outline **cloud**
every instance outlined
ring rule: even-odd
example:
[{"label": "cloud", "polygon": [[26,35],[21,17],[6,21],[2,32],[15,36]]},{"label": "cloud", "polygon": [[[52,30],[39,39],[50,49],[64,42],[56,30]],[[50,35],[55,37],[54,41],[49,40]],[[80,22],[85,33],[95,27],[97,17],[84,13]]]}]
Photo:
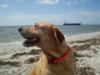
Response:
[{"label": "cloud", "polygon": [[[23,14],[23,15],[20,14],[20,15],[9,15],[9,16],[2,16],[0,17],[0,25],[4,26],[3,25],[33,25],[35,23],[40,21],[41,22],[42,21],[42,22],[49,22],[54,24],[62,24],[64,20],[63,20],[63,15],[60,15],[60,16],[59,15],[50,14],[50,15],[29,15],[29,14]],[[65,16],[65,15],[64,15]],[[62,16],[62,17],[61,17]]]},{"label": "cloud", "polygon": [[73,15],[74,17],[74,15],[82,17],[95,18],[100,18],[100,11],[81,11],[79,12],[74,12]]},{"label": "cloud", "polygon": [[[42,21],[50,22],[56,24],[57,24],[61,23],[62,19],[63,18],[59,17],[63,15],[58,16],[60,15],[58,14],[47,14],[49,15],[41,14],[37,15],[39,14],[34,15],[36,14],[32,15],[34,14],[26,14],[17,12],[15,13],[10,14],[12,15],[5,16],[1,16],[0,19],[0,25],[31,25],[35,23],[35,22]],[[64,16],[65,16],[65,15],[64,14]]]},{"label": "cloud", "polygon": [[53,5],[61,3],[67,3],[65,4],[70,5],[75,4],[73,5],[80,3],[85,3],[93,1],[94,0],[36,0],[36,2],[34,3],[38,4],[42,4]]},{"label": "cloud", "polygon": [[1,3],[0,8],[8,8],[8,5],[6,4],[2,4]]},{"label": "cloud", "polygon": [[50,22],[56,24],[63,24],[64,21],[71,22],[82,22],[82,24],[100,24],[100,11],[96,12],[96,11],[89,12],[91,11],[79,11],[81,12],[78,11],[76,12],[72,12],[65,14],[46,14],[48,15],[42,14],[33,14],[35,15],[31,14],[26,14],[18,12],[14,13],[10,14],[12,15],[4,16],[0,16],[0,25],[30,25],[35,23],[36,22],[41,21],[45,21]]},{"label": "cloud", "polygon": [[[58,17],[58,15],[52,14],[47,15],[43,14],[38,14],[40,15],[36,14],[37,15],[28,14],[16,13],[11,15],[10,15],[2,17],[2,18],[7,20],[8,19],[17,21],[18,20],[28,19],[39,20],[44,20],[53,19],[57,19]],[[1,17],[0,16],[0,18],[1,18]]]},{"label": "cloud", "polygon": [[60,0],[36,0],[36,4],[45,4],[52,5],[60,3]]},{"label": "cloud", "polygon": [[79,11],[81,12],[77,11],[79,12],[73,12],[65,15],[65,17],[63,16],[64,19],[62,20],[65,20],[69,22],[82,22],[84,24],[100,24],[100,20],[99,22],[100,16],[100,11],[95,12],[97,11]]}]

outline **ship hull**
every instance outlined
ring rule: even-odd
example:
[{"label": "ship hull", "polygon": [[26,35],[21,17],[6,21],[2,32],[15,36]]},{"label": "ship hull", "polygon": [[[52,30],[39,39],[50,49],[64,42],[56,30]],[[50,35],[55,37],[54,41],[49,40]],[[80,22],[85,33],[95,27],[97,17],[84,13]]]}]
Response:
[{"label": "ship hull", "polygon": [[62,25],[81,25],[81,23],[65,23]]}]

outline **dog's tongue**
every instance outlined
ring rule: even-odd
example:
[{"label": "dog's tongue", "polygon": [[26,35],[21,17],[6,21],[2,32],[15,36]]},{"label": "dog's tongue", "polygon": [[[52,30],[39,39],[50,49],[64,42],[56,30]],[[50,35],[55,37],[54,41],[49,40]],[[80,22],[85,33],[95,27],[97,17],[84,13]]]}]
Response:
[{"label": "dog's tongue", "polygon": [[35,37],[30,41],[37,41],[37,38]]}]

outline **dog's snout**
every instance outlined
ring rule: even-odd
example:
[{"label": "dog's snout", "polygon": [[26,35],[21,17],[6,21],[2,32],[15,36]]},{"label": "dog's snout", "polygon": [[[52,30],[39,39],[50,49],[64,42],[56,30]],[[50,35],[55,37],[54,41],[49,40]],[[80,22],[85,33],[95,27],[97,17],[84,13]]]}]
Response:
[{"label": "dog's snout", "polygon": [[23,29],[24,28],[19,28],[18,30],[20,33]]}]

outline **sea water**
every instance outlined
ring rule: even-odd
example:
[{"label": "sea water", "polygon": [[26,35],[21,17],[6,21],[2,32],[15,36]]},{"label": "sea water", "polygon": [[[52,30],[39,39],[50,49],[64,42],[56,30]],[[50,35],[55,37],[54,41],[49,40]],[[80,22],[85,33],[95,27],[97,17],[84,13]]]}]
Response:
[{"label": "sea water", "polygon": [[[19,46],[20,48],[23,47],[22,43],[24,40],[20,34],[19,35],[18,28],[22,27],[26,27],[24,26],[1,26],[0,29],[0,55],[6,54],[14,51],[18,51],[19,50],[20,52]],[[67,36],[76,35],[82,34],[81,35],[86,33],[90,33],[99,32],[100,30],[100,25],[83,25],[77,26],[79,25],[75,26],[71,25],[73,26],[69,26],[57,25],[57,26],[63,33],[64,34]]]},{"label": "sea water", "polygon": [[[16,42],[14,43],[18,42],[23,41],[23,39],[20,35],[18,31],[18,28],[22,27],[26,27],[24,26],[1,26],[0,29],[0,44],[3,43],[12,43]],[[83,25],[77,26],[79,25],[73,26],[74,25],[70,26],[57,25],[57,26],[64,34],[68,36],[73,35],[85,33],[90,33],[100,31],[100,25]]]}]

